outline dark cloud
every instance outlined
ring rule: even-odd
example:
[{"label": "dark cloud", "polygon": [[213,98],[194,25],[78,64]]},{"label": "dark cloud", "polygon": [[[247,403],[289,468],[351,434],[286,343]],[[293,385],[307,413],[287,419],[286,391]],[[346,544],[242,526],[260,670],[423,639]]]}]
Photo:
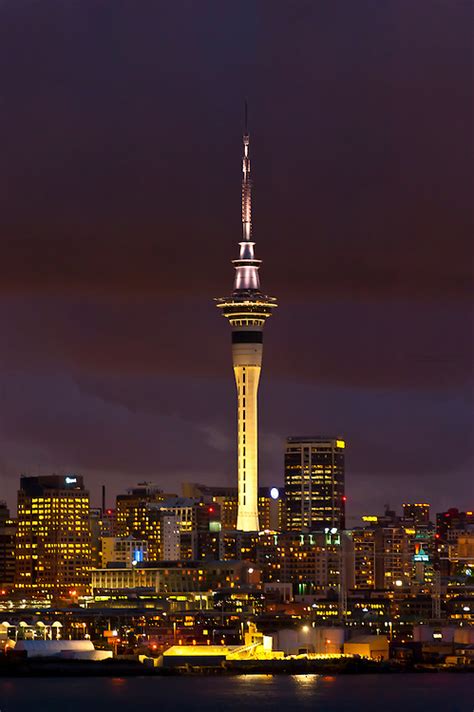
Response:
[{"label": "dark cloud", "polygon": [[180,478],[231,482],[234,475],[233,391],[228,328],[211,299],[229,291],[239,231],[240,114],[244,96],[249,97],[255,189],[255,231],[264,287],[282,303],[266,329],[265,369],[261,392],[263,481],[281,481],[283,437],[291,433],[341,433],[348,438],[348,489],[353,511],[427,493],[440,506],[465,505],[471,493],[472,445],[470,386],[472,375],[472,44],[471,3],[356,2],[231,3],[33,2],[3,2],[0,8],[0,64],[6,68],[0,91],[0,130],[2,137],[0,240],[1,436],[0,484],[11,499],[19,470],[82,470],[96,496],[103,480],[113,493],[140,479],[156,480],[171,489]]}]

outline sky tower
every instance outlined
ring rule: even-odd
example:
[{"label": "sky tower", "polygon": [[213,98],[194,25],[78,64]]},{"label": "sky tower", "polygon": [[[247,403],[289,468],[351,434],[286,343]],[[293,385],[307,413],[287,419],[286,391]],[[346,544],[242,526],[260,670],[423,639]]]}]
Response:
[{"label": "sky tower", "polygon": [[217,306],[228,320],[232,329],[232,355],[237,394],[238,482],[238,506],[237,529],[244,531],[255,531],[259,530],[258,513],[258,389],[262,361],[263,339],[263,329],[265,322],[277,305],[275,298],[261,293],[258,269],[262,261],[255,258],[252,237],[251,206],[251,185],[249,147],[250,140],[247,125],[247,105],[245,111],[245,132],[243,136],[242,187],[242,238],[240,242],[239,258],[233,261],[235,269],[234,287],[231,296],[217,299]]}]

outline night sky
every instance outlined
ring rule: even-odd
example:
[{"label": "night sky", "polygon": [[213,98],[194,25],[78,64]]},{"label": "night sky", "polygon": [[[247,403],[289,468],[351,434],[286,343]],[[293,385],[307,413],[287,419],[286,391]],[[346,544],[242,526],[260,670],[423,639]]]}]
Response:
[{"label": "night sky", "polygon": [[0,136],[0,290],[1,366],[0,399],[0,495],[14,504],[19,474],[82,473],[97,504],[101,483],[107,484],[109,506],[117,493],[144,479],[176,492],[182,480],[235,484],[235,401],[228,325],[213,304],[213,297],[230,293],[240,231],[240,163],[244,97],[249,103],[254,200],[254,235],[264,291],[278,297],[280,306],[265,328],[264,366],[260,392],[261,483],[282,484],[284,438],[290,434],[341,435],[347,439],[346,472],[349,515],[378,511],[387,503],[398,508],[403,501],[429,501],[436,510],[450,506],[473,508],[472,351],[472,2],[460,0],[183,1],[5,0],[0,4]]}]

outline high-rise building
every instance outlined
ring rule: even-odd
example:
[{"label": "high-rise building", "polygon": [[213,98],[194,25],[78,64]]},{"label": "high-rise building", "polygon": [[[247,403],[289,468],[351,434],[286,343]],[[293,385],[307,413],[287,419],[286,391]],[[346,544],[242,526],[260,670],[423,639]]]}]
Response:
[{"label": "high-rise building", "polygon": [[58,596],[66,595],[73,589],[76,595],[87,592],[90,581],[91,559],[91,545],[89,521],[89,493],[85,490],[82,477],[77,475],[63,476],[52,475],[35,477],[22,476],[18,496],[18,529],[16,543],[16,562],[15,587],[18,591]]},{"label": "high-rise building", "polygon": [[375,547],[375,580],[377,589],[407,589],[411,584],[413,569],[413,548],[411,539],[413,535],[407,532],[404,526],[383,526],[375,529],[374,533]]},{"label": "high-rise building", "polygon": [[177,514],[164,512],[161,518],[161,558],[165,561],[176,561],[181,559],[181,538],[180,525]]},{"label": "high-rise building", "polygon": [[91,508],[89,515],[89,523],[91,535],[91,560],[93,568],[98,568],[102,566],[102,539],[105,537],[115,537],[117,534],[117,529],[115,515],[115,510],[109,509],[103,510],[103,508]]},{"label": "high-rise building", "polygon": [[16,522],[10,518],[10,512],[5,502],[0,502],[0,590],[7,591],[11,588],[14,581],[15,565],[15,540],[17,531]]},{"label": "high-rise building", "polygon": [[345,441],[337,438],[305,437],[289,437],[286,444],[285,461],[285,474],[286,526],[289,531],[307,530],[312,531],[328,528],[344,529],[345,522]]},{"label": "high-rise building", "polygon": [[326,595],[331,592],[338,595],[343,580],[353,587],[352,561],[346,550],[351,543],[341,537],[341,531],[334,534],[322,532],[307,533],[295,532],[282,532],[276,534],[260,535],[256,548],[256,562],[261,568],[263,581],[275,583],[292,583],[294,595]]},{"label": "high-rise building", "polygon": [[459,531],[465,531],[474,526],[474,512],[470,511],[464,512],[460,511],[456,508],[450,508],[449,510],[436,514],[436,530],[438,537],[442,540],[448,540],[450,531],[454,530]]},{"label": "high-rise building", "polygon": [[220,507],[221,526],[223,530],[229,530],[236,529],[237,523],[237,514],[238,504],[237,487],[213,486],[190,482],[184,482],[182,485],[182,493],[184,497],[189,498],[203,499],[203,501],[216,503]]},{"label": "high-rise building", "polygon": [[166,494],[160,489],[149,483],[142,483],[138,487],[129,489],[126,494],[119,494],[116,499],[116,535],[121,536],[131,536],[140,540],[144,539],[148,541],[148,554],[150,560],[157,560],[161,559],[160,544],[161,536],[159,522],[151,515],[153,511],[149,506],[159,504],[165,500],[176,495]]},{"label": "high-rise building", "polygon": [[274,297],[269,297],[261,292],[258,270],[262,261],[255,258],[251,216],[251,187],[249,145],[249,136],[246,123],[243,139],[242,219],[243,232],[238,260],[234,260],[235,272],[234,288],[231,296],[217,299],[217,305],[232,327],[232,359],[237,392],[238,508],[237,529],[244,531],[255,531],[259,530],[258,511],[258,429],[257,396],[262,363],[263,339],[263,329],[266,319],[270,316],[277,305]]},{"label": "high-rise building", "polygon": [[425,503],[403,503],[403,516],[405,520],[411,521],[415,524],[425,524],[429,523],[430,519],[430,505]]},{"label": "high-rise building", "polygon": [[183,560],[218,559],[219,555],[221,525],[220,524],[220,509],[218,504],[205,502],[201,499],[174,497],[157,504],[148,504],[148,517],[156,532],[159,539],[159,560],[165,560],[168,552],[176,552],[179,544],[179,556],[171,555],[171,560],[178,558]]},{"label": "high-rise building", "polygon": [[2,526],[6,521],[10,519],[10,512],[6,502],[2,500],[0,500],[0,526]]},{"label": "high-rise building", "polygon": [[353,575],[354,581],[354,589],[359,590],[375,589],[375,572],[376,568],[375,561],[375,529],[369,529],[357,528],[352,530],[348,533],[353,543],[353,553],[354,571]]},{"label": "high-rise building", "polygon": [[91,546],[91,566],[94,568],[99,568],[102,564],[102,538],[103,534],[102,529],[102,512],[101,508],[90,508],[89,513],[90,544]]},{"label": "high-rise building", "polygon": [[284,501],[280,495],[280,490],[275,487],[259,487],[258,494],[258,505],[260,529],[263,531],[269,530],[274,531],[279,531],[282,527],[282,508]]}]

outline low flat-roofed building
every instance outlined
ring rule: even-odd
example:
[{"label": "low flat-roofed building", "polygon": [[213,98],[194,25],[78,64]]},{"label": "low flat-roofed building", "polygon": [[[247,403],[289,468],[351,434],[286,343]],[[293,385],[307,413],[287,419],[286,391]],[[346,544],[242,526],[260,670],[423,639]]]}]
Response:
[{"label": "low flat-roofed building", "polygon": [[344,654],[357,655],[378,660],[385,660],[389,658],[389,642],[386,636],[380,635],[361,635],[355,637],[344,643]]},{"label": "low flat-roofed building", "polygon": [[63,658],[99,661],[113,657],[112,651],[95,650],[93,643],[89,640],[63,640],[20,640],[16,642],[14,649],[16,653],[24,653],[28,658],[39,657],[59,657]]}]

